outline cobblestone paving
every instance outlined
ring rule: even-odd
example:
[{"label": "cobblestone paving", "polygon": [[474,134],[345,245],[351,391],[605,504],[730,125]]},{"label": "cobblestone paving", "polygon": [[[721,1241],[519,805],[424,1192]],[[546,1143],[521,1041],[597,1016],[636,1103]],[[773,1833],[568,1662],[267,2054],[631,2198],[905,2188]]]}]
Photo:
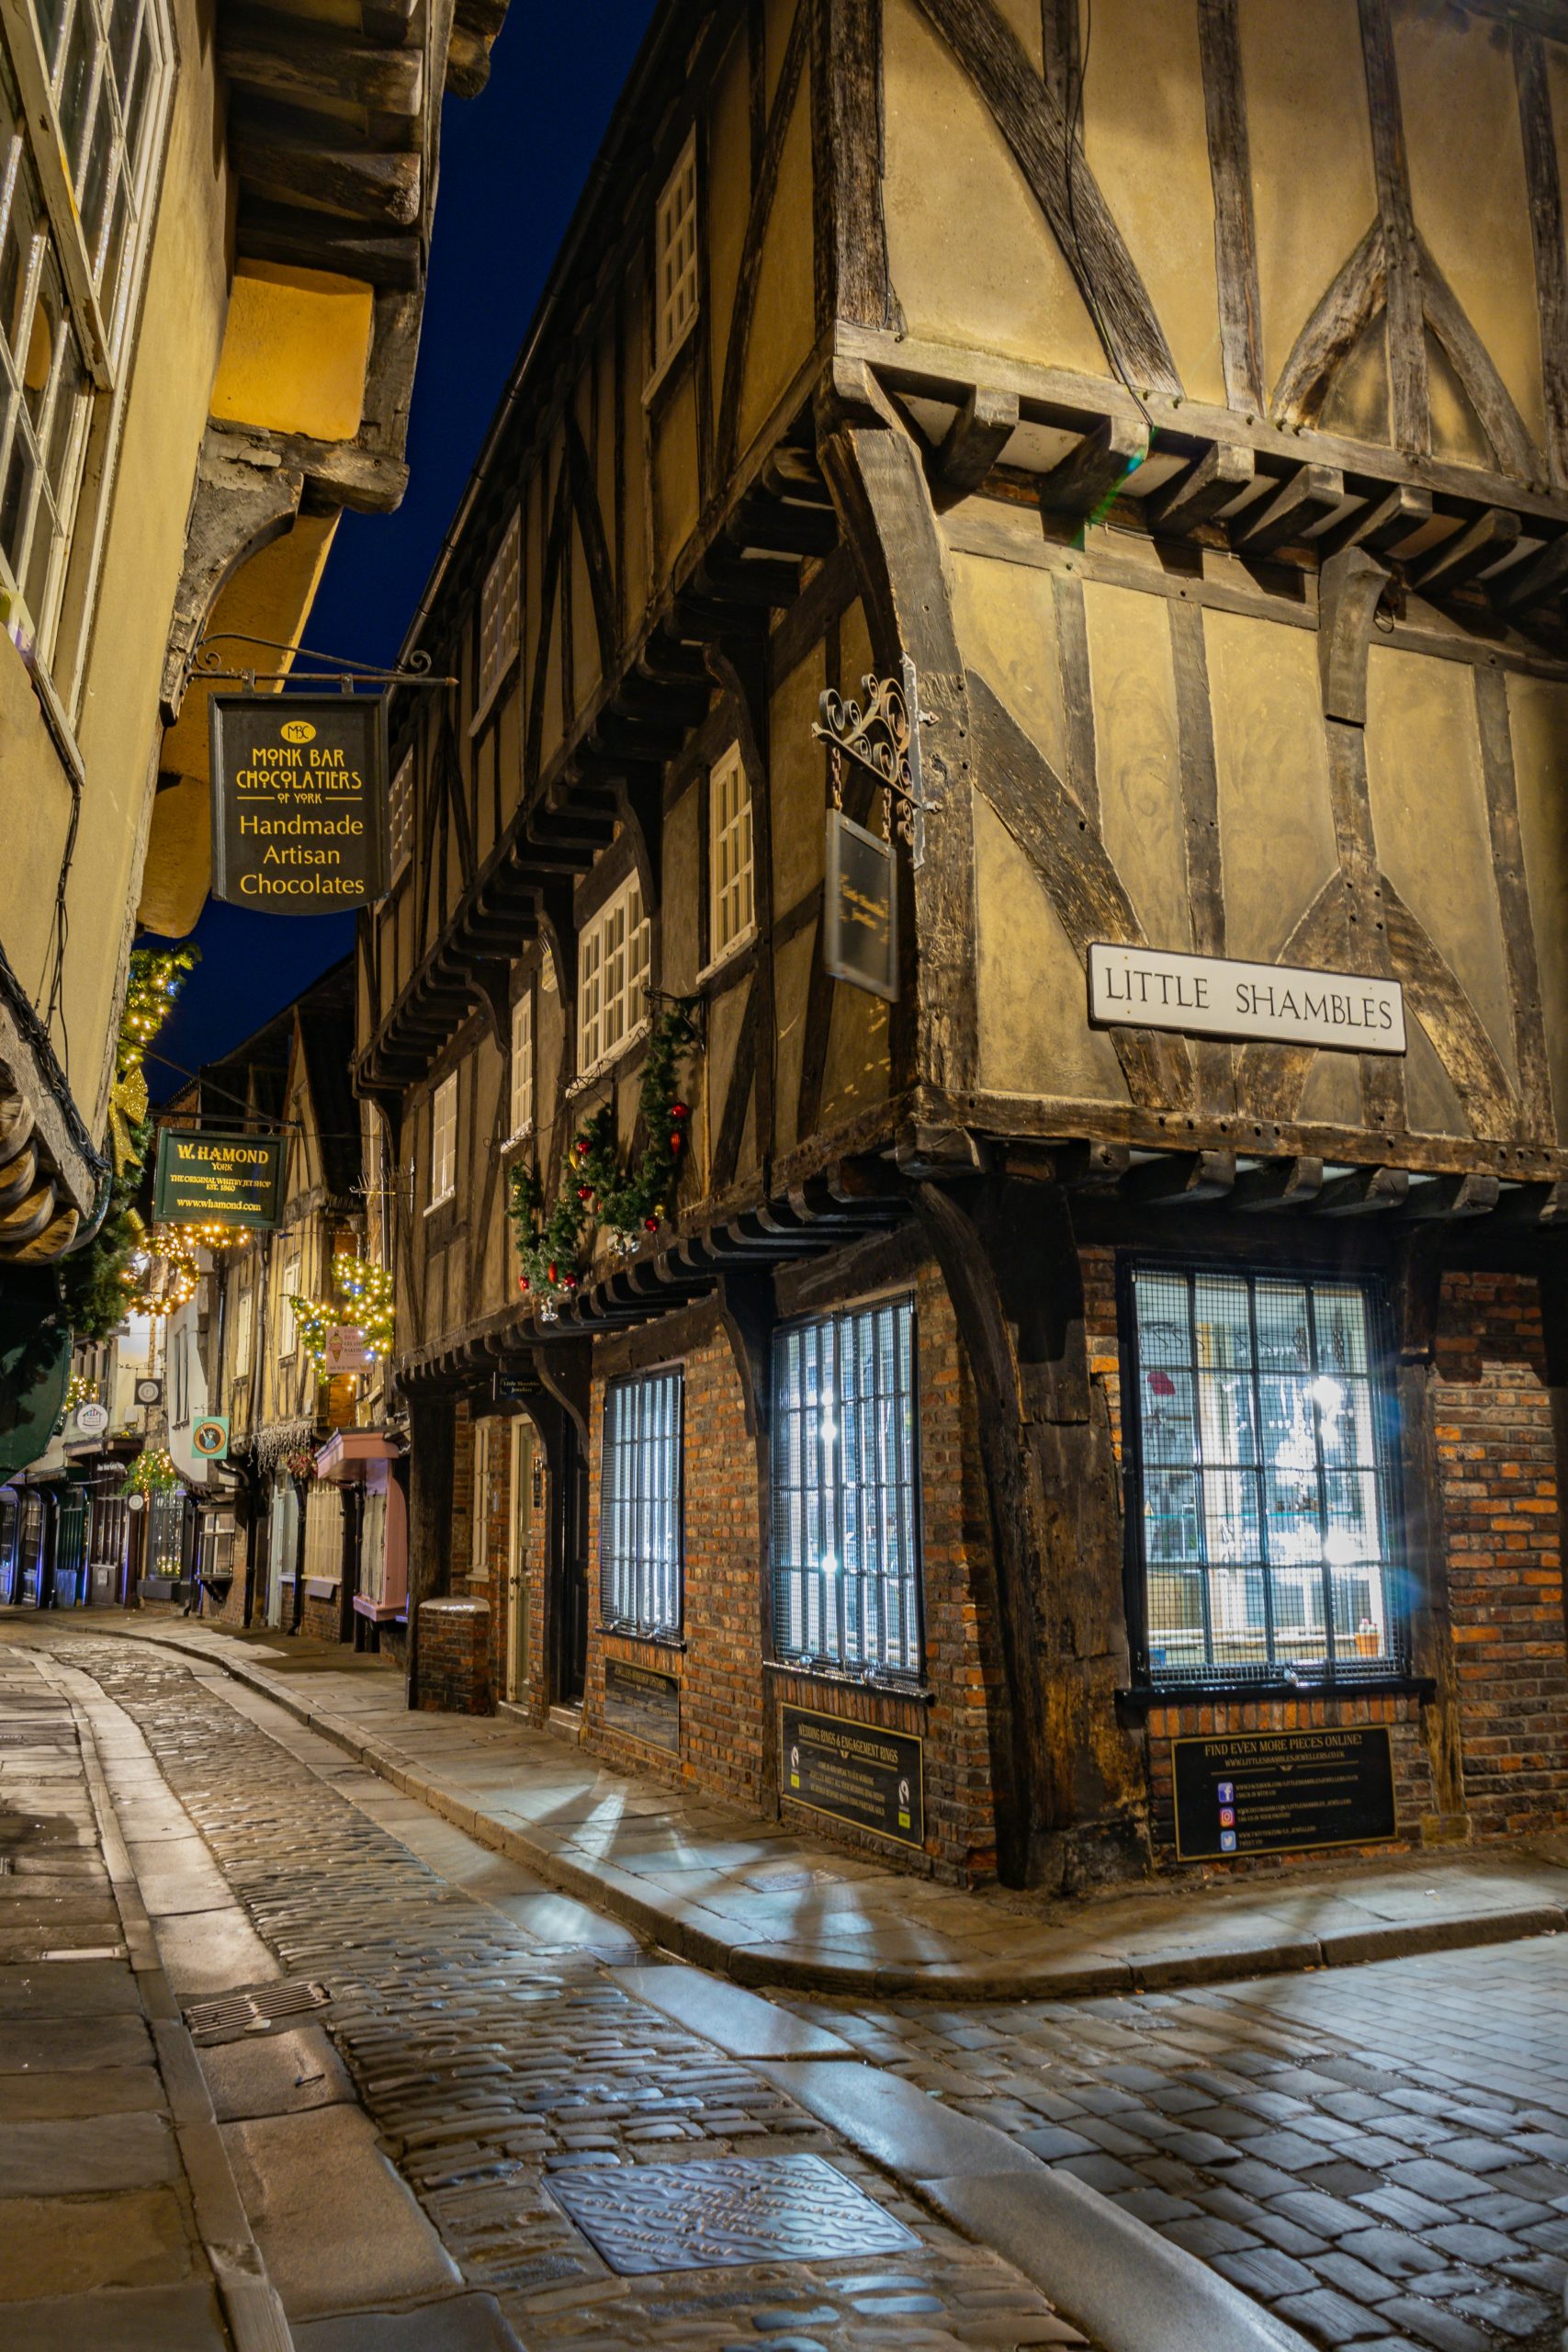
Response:
[{"label": "cobblestone paving", "polygon": [[1394,2352],[1557,2352],[1568,2247],[1568,1936],[1222,1987],[1082,2003],[944,2007],[913,2000],[877,2006],[790,1999],[799,2012],[830,2024],[864,2054],[1085,2180],[1210,2264],[1321,2345]]},{"label": "cobblestone paving", "polygon": [[[64,1634],[48,1645],[93,1677],[135,1722],[254,1925],[288,1973],[321,1979],[334,1996],[325,2016],[378,2132],[469,2282],[496,2295],[529,2351],[614,2352],[670,2345],[686,2352],[866,2352],[897,2345],[904,2352],[1083,2343],[1008,2266],[944,2228],[760,2077],[617,1988],[592,1955],[542,1947],[496,1910],[457,1890],[171,1656]],[[795,2154],[824,2154],[919,2241],[908,2253],[624,2278],[614,2275],[549,2194],[549,2177],[561,2169]]]}]

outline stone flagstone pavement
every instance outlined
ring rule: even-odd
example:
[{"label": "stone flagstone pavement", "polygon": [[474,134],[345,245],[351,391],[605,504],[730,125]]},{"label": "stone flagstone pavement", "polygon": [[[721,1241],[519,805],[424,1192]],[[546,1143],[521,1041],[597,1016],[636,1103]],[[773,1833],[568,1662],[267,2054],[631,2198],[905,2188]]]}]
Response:
[{"label": "stone flagstone pavement", "polygon": [[369,1658],[276,1634],[241,1638],[193,1622],[103,1612],[53,1623],[167,1644],[201,1656],[283,1706],[374,1771],[567,1893],[592,1903],[681,1957],[750,1984],[986,1998],[1075,1997],[1322,1967],[1556,1932],[1568,1926],[1568,1839],[1544,1840],[1491,1854],[1449,1852],[1284,1872],[1274,1880],[1210,1883],[1054,1905],[994,1891],[976,1895],[891,1871],[726,1804],[612,1770],[583,1750],[508,1714],[479,1720],[408,1712],[400,1676]]}]

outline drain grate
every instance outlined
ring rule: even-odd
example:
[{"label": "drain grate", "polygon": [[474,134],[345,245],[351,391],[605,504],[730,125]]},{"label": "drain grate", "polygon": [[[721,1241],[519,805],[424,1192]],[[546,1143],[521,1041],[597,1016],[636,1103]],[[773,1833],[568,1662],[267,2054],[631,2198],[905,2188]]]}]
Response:
[{"label": "drain grate", "polygon": [[918,2248],[919,2240],[830,2165],[816,2155],[798,2154],[777,2157],[693,2160],[668,2166],[633,2165],[554,2171],[547,2181],[549,2193],[615,2273],[630,2275],[796,2260],[825,2260]]},{"label": "drain grate", "polygon": [[197,2041],[209,2041],[243,2034],[267,2032],[274,2025],[314,2012],[330,2004],[333,1997],[325,1986],[316,1982],[282,1982],[229,1995],[188,2007],[185,2013],[188,2030]]}]

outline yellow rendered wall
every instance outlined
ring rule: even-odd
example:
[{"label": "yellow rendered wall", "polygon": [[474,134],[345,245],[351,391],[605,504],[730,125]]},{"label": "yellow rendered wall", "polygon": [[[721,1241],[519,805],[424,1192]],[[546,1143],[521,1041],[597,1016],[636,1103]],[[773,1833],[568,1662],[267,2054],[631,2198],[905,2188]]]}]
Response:
[{"label": "yellow rendered wall", "polygon": [[364,384],[372,333],[373,296],[370,286],[339,275],[247,260],[236,271],[211,406],[214,418],[331,441],[353,439],[362,422]]},{"label": "yellow rendered wall", "polygon": [[[217,101],[211,6],[175,0],[175,42],[180,58],[138,334],[130,349],[121,443],[112,476],[101,570],[77,692],[63,662],[60,673],[85,780],[66,902],[70,938],[64,969],[63,1018],[52,1034],[75,1100],[92,1126],[103,1117],[118,990],[153,782],[161,675],[196,468],[223,328],[226,294],[227,168],[213,129]],[[2,939],[24,989],[35,996],[44,988],[71,805],[63,763],[39,718],[14,648],[0,639],[0,708],[6,722],[0,776],[7,882]],[[92,547],[94,509],[89,483],[78,521],[73,567]]]}]

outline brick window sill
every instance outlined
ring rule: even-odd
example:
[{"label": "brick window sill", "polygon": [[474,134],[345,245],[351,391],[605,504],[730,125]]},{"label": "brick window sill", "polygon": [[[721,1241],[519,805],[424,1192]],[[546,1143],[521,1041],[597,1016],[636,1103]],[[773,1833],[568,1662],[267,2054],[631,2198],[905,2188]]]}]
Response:
[{"label": "brick window sill", "polygon": [[1392,1696],[1413,1697],[1427,1702],[1435,1696],[1435,1679],[1393,1669],[1359,1678],[1313,1681],[1258,1680],[1153,1685],[1120,1690],[1114,1694],[1118,1719],[1124,1723],[1139,1721],[1155,1709],[1217,1705],[1236,1706],[1256,1702],[1310,1702]]}]

